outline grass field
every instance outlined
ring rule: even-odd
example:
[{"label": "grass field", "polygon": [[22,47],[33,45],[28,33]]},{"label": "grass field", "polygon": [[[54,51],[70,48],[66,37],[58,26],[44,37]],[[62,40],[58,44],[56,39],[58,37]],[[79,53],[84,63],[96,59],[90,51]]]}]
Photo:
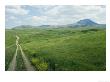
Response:
[{"label": "grass field", "polygon": [[25,71],[26,70],[22,56],[20,52],[20,51],[19,49],[18,54],[16,58],[17,63],[16,67],[16,71]]},{"label": "grass field", "polygon": [[[10,62],[15,52],[16,47],[15,45],[16,37],[15,37],[17,34],[20,38],[19,42],[22,47],[24,52],[33,66],[34,66],[37,71],[79,71],[102,71],[106,70],[106,29],[104,28],[95,28],[90,27],[86,28],[39,28],[21,29],[6,29],[6,46],[5,65],[5,70],[7,70]],[[19,61],[17,67],[18,69],[16,70],[25,70],[25,67],[19,66],[21,62],[22,66],[23,64],[23,62],[21,57],[19,55],[17,58],[17,61]]]}]

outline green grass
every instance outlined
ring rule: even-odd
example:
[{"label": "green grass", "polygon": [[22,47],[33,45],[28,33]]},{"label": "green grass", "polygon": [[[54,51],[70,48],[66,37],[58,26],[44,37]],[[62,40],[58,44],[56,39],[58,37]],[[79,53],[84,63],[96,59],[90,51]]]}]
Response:
[{"label": "green grass", "polygon": [[[87,28],[51,28],[39,29],[41,28],[33,29],[21,29],[23,30],[16,29],[11,31],[10,35],[14,33],[16,33],[20,38],[20,43],[26,55],[32,64],[36,69],[37,70],[54,70],[58,71],[59,70],[64,71],[68,70],[66,71],[102,71],[106,70],[106,32],[105,28],[95,28],[89,27]],[[13,38],[8,38],[8,35],[6,35],[6,39],[9,43],[12,39]],[[10,44],[8,43],[6,43],[6,46]],[[8,31],[6,31],[6,34],[7,34]],[[6,60],[7,62],[7,59]]]},{"label": "green grass", "polygon": [[16,38],[15,35],[15,31],[11,30],[6,30],[5,33],[5,70],[7,70],[12,59],[15,53],[16,47],[15,42]]},{"label": "green grass", "polygon": [[5,70],[7,70],[11,61],[12,61],[13,57],[15,53],[16,47],[16,45],[13,45],[9,47],[6,47],[5,52]]},{"label": "green grass", "polygon": [[26,70],[24,62],[22,57],[21,52],[19,49],[18,51],[17,55],[18,54],[16,58],[16,63],[17,61],[16,68],[15,70],[18,71],[25,71]]}]

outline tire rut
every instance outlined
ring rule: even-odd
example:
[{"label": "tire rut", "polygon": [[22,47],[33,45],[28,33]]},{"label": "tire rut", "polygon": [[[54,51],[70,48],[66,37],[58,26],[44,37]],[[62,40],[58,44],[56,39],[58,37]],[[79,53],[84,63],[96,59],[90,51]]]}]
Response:
[{"label": "tire rut", "polygon": [[13,58],[9,66],[8,71],[15,71],[16,67],[16,61],[17,63],[16,58],[18,54],[17,55],[18,49],[19,48],[20,49],[23,60],[27,71],[35,71],[34,67],[32,66],[28,59],[25,55],[21,46],[19,43],[19,38],[16,34],[16,45],[17,47]]}]

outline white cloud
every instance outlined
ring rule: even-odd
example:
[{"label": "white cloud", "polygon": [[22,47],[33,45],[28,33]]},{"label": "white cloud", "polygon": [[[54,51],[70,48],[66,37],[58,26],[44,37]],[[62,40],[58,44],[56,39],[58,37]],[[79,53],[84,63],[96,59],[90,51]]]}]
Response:
[{"label": "white cloud", "polygon": [[[74,23],[82,19],[87,19],[85,18],[91,19],[96,22],[99,23],[105,23],[105,17],[106,17],[105,13],[106,15],[105,11],[105,7],[97,6],[70,6],[66,5],[68,6],[56,6],[44,12],[41,12],[45,15],[39,16],[32,16],[32,21],[39,25],[40,24],[48,24],[55,25],[53,24],[58,25],[58,24],[61,25]],[[44,6],[41,8],[45,8]],[[51,7],[50,5],[49,7]]]},{"label": "white cloud", "polygon": [[60,20],[65,19],[65,23],[67,23],[67,19],[69,19],[74,22],[75,22],[81,19],[89,18],[94,20],[99,23],[105,23],[105,18],[106,16],[105,11],[106,13],[105,8],[106,7],[96,6],[70,6],[72,5],[68,6],[69,5],[65,6],[57,6],[49,11],[45,12],[46,15],[52,17],[54,21],[54,17],[55,18],[59,20],[62,19]]},{"label": "white cloud", "polygon": [[18,19],[14,16],[10,16],[9,19],[16,20],[14,19]]},{"label": "white cloud", "polygon": [[37,5],[33,6],[33,5],[29,7],[31,7],[35,8],[35,9],[43,11],[47,11],[54,8],[55,7],[57,6],[55,5],[50,5],[52,6],[48,5],[39,5],[35,6]]},{"label": "white cloud", "polygon": [[[79,6],[65,5],[55,6],[57,5],[52,6],[48,6],[44,5],[46,6],[27,6],[29,7],[25,6],[6,6],[6,21],[11,23],[16,23],[12,25],[17,25],[17,22],[20,21],[19,24],[36,25],[43,25],[47,24],[54,25],[61,25],[74,23],[82,19],[91,19],[96,22],[99,23],[105,23],[106,17],[106,10],[105,6]],[[12,20],[11,22],[9,21]]]},{"label": "white cloud", "polygon": [[36,22],[42,21],[46,19],[46,16],[32,16],[32,20]]},{"label": "white cloud", "polygon": [[24,15],[28,14],[29,10],[27,10],[23,8],[21,7],[23,6],[7,6],[6,8],[6,12],[18,15]]}]

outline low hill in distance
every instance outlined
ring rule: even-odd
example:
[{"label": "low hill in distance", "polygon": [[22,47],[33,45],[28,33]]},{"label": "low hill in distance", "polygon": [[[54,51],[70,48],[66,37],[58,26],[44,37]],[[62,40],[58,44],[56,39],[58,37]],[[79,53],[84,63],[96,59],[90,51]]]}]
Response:
[{"label": "low hill in distance", "polygon": [[95,27],[106,27],[106,24],[99,24],[89,19],[82,19],[84,20],[80,20],[75,23],[71,24],[63,25],[42,25],[38,26],[26,25],[22,25],[11,28],[14,29],[26,29],[29,28],[27,29],[31,28],[29,29],[34,28],[53,28],[66,27],[78,28],[79,27],[92,27],[90,26]]}]

